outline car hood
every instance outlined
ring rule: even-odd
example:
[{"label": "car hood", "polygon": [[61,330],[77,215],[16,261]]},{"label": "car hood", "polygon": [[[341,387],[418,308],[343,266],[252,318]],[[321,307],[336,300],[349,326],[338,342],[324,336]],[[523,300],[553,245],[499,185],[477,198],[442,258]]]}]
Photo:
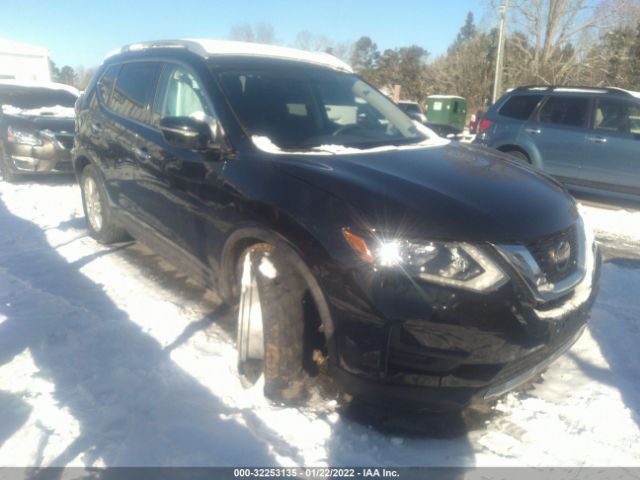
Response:
[{"label": "car hood", "polygon": [[559,231],[574,223],[578,215],[575,203],[563,187],[545,175],[490,149],[453,142],[447,145],[415,149],[401,149],[393,151],[317,157],[306,155],[282,155],[275,158],[276,165],[291,175],[295,176],[342,199],[352,211],[347,227],[372,229],[385,232],[389,235],[448,240],[511,242],[524,241]]}]

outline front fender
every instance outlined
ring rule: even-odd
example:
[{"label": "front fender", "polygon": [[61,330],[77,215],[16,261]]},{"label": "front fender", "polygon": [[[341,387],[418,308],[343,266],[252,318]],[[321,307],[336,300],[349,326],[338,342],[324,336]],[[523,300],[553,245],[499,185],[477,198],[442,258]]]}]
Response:
[{"label": "front fender", "polygon": [[268,243],[283,251],[285,257],[295,268],[305,281],[315,303],[322,322],[324,332],[330,352],[334,349],[332,338],[335,330],[333,321],[323,288],[308,264],[304,259],[301,250],[281,234],[259,224],[249,224],[238,228],[228,237],[223,249],[221,262],[223,283],[222,287],[228,294],[227,298],[235,296],[238,292],[235,291],[236,277],[236,266],[242,252],[250,246],[256,243]]}]

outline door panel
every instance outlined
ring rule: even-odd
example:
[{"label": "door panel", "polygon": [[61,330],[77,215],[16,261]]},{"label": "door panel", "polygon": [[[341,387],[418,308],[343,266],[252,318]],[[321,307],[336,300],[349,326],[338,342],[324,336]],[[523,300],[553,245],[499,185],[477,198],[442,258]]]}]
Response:
[{"label": "door panel", "polygon": [[588,97],[572,96],[550,96],[541,107],[534,121],[526,122],[519,134],[519,143],[523,144],[530,142],[536,146],[542,161],[543,169],[552,175],[565,178],[578,178],[581,165],[581,159],[588,153],[590,146],[586,139],[589,108],[589,101]]},{"label": "door panel", "polygon": [[145,137],[145,148],[150,157],[144,162],[139,162],[139,180],[148,199],[146,209],[148,214],[163,236],[193,261],[199,261],[208,269],[208,242],[216,228],[214,217],[217,210],[215,206],[221,181],[221,175],[224,164],[222,153],[218,150],[194,150],[169,144],[158,127],[160,120],[165,117],[193,116],[213,122],[213,108],[195,75],[187,67],[171,64],[164,64],[152,110],[153,131]]},{"label": "door panel", "polygon": [[150,129],[150,108],[160,67],[158,62],[141,61],[125,63],[120,67],[109,103],[105,128],[109,144],[109,157],[111,164],[110,180],[112,197],[118,206],[129,213],[137,220],[142,222],[146,222],[144,205],[146,198],[141,194],[138,182],[138,164],[143,153],[143,142]]},{"label": "door panel", "polygon": [[616,190],[626,191],[630,189],[640,193],[640,105],[624,100],[605,98],[597,98],[592,121],[593,129],[585,136],[590,145],[590,151],[583,161],[581,179],[588,183]]}]

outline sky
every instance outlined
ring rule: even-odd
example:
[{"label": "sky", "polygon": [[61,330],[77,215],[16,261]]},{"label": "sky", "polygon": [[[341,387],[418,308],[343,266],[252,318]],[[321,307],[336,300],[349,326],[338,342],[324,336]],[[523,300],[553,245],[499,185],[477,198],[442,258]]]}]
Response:
[{"label": "sky", "polygon": [[126,44],[140,41],[174,38],[228,38],[233,25],[267,23],[272,25],[278,43],[292,46],[299,31],[306,30],[319,35],[324,35],[336,42],[352,42],[364,35],[369,35],[381,50],[416,44],[431,52],[431,58],[445,52],[463,24],[468,11],[473,12],[478,23],[486,11],[486,2],[482,0],[399,0],[395,1],[381,0],[211,0],[207,1],[187,0],[0,0],[0,37],[38,45],[50,49],[52,59],[59,67],[65,65],[89,67],[99,65],[106,54]]}]

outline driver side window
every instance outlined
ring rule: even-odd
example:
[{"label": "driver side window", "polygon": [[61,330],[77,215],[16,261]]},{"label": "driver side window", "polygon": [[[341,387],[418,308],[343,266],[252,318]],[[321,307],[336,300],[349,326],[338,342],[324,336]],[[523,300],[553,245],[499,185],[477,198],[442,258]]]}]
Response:
[{"label": "driver side window", "polygon": [[209,113],[205,99],[205,95],[199,83],[193,74],[183,67],[171,65],[167,65],[164,69],[161,77],[159,94],[154,105],[154,119],[157,124],[161,118],[170,117],[202,117]]}]

